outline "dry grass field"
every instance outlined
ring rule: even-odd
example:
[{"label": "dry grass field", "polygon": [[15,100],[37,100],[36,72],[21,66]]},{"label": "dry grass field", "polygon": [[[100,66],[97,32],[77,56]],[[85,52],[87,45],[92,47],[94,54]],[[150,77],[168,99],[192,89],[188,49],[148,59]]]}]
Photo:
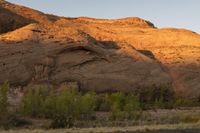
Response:
[{"label": "dry grass field", "polygon": [[[118,125],[111,124],[109,121],[105,121],[105,123],[101,123],[101,124],[98,128],[99,123],[93,121],[93,124],[97,125],[95,126],[97,127],[87,127],[89,123],[90,126],[92,121],[85,122],[81,122],[84,128],[54,129],[45,129],[41,127],[42,124],[45,125],[44,123],[48,123],[48,121],[42,120],[44,121],[40,120],[39,121],[35,120],[33,121],[34,125],[31,126],[26,128],[13,129],[9,130],[0,130],[0,133],[200,133],[200,118],[199,120],[200,109],[196,108],[193,108],[189,109],[176,109],[168,110],[144,111],[143,116],[143,117],[139,123],[137,121],[137,124],[133,122],[123,122]],[[100,115],[102,116],[100,117],[106,117],[104,116]]]},{"label": "dry grass field", "polygon": [[49,130],[45,130],[37,129],[31,130],[27,129],[23,130],[16,130],[0,131],[2,133],[148,133],[146,132],[151,133],[199,133],[200,131],[200,123],[196,123],[194,124],[183,124],[165,125],[158,125],[140,126],[122,127],[111,127],[93,128],[81,128],[65,129]]}]

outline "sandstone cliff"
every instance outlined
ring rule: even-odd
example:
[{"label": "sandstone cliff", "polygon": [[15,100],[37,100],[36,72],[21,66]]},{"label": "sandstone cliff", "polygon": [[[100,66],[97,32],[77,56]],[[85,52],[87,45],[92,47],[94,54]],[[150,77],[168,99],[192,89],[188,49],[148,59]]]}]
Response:
[{"label": "sandstone cliff", "polygon": [[[0,35],[0,82],[3,83],[6,79],[14,86],[24,86],[32,84],[49,84],[57,86],[63,83],[74,82],[83,90],[94,90],[98,92],[121,90],[122,91],[133,91],[136,89],[153,85],[153,84],[166,86],[175,91],[177,95],[198,98],[200,95],[200,78],[199,74],[200,54],[200,36],[193,32],[181,29],[157,29],[151,22],[138,18],[131,17],[116,20],[96,19],[84,17],[76,18],[69,18],[59,17],[42,13],[22,6],[16,5],[0,0],[0,33],[5,33]],[[7,19],[1,19],[3,17]]]}]

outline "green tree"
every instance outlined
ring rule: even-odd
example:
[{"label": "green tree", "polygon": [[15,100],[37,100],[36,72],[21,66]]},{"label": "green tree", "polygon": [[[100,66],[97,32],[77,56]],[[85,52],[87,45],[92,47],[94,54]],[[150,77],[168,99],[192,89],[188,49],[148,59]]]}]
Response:
[{"label": "green tree", "polygon": [[125,101],[125,96],[124,94],[120,92],[115,92],[117,93],[112,93],[109,98],[109,99],[111,106],[111,114],[110,118],[113,120],[122,120],[123,118],[123,111],[122,113],[124,103]]},{"label": "green tree", "polygon": [[8,111],[8,104],[9,106],[8,101],[8,95],[9,85],[6,81],[1,87],[0,85],[0,115],[2,115]]},{"label": "green tree", "polygon": [[56,93],[52,90],[49,94],[49,96],[47,96],[43,102],[41,104],[41,112],[45,118],[53,118],[51,117],[55,114],[56,110],[56,107],[55,109],[56,105],[56,102],[57,98],[55,94],[53,93]]},{"label": "green tree", "polygon": [[138,119],[141,114],[142,111],[140,103],[138,97],[136,97],[136,96],[132,94],[128,94],[125,99],[124,110],[125,114],[125,118],[128,119]]},{"label": "green tree", "polygon": [[48,95],[49,95],[49,88],[48,88],[45,86],[36,86],[38,87],[31,88],[27,88],[27,90],[24,95],[24,97],[22,101],[21,110],[23,114],[36,117],[40,117],[42,114],[42,109],[43,109],[42,107],[43,103]]},{"label": "green tree", "polygon": [[82,119],[89,119],[94,112],[96,105],[96,95],[93,91],[93,93],[87,93],[81,96],[79,103],[80,104],[79,107],[81,108],[79,108],[81,115]]},{"label": "green tree", "polygon": [[56,96],[55,101],[54,112],[51,119],[52,119],[52,122],[51,127],[53,128],[57,128],[72,127],[76,119],[78,119],[80,117],[79,108],[80,102],[79,104],[80,95],[77,91],[77,90],[71,88],[65,87],[64,87],[60,93],[60,95]]},{"label": "green tree", "polygon": [[97,106],[98,106],[97,110],[100,111],[106,111],[107,112],[111,110],[111,106],[110,95],[106,93],[107,94],[102,94],[98,96]]}]

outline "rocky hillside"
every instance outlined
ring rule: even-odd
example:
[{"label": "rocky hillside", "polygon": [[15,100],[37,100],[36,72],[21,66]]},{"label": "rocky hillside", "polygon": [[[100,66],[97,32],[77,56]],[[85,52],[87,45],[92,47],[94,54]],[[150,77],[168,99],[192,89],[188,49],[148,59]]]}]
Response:
[{"label": "rocky hillside", "polygon": [[150,22],[142,19],[133,17],[114,20],[96,19],[84,17],[76,18],[69,18],[59,17],[42,13],[22,6],[16,5],[0,0],[0,34],[0,82],[9,81],[11,85],[16,87],[37,84],[49,84],[53,86],[58,86],[62,84],[71,83],[75,84],[82,90],[94,90],[98,92],[113,91],[119,90],[128,92],[148,87],[154,84],[158,86],[161,85],[173,90],[178,96],[183,96],[193,98],[199,98],[200,94],[200,39],[200,35],[193,32],[181,29],[158,29]]}]

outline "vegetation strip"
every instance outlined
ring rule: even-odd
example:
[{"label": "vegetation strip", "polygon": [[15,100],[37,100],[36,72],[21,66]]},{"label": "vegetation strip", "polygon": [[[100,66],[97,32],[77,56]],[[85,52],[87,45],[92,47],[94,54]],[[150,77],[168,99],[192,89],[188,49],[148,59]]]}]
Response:
[{"label": "vegetation strip", "polygon": [[25,89],[23,98],[21,100],[20,104],[15,108],[10,105],[8,98],[9,90],[10,88],[8,83],[6,83],[0,87],[0,127],[6,129],[29,127],[32,125],[32,119],[46,120],[45,125],[41,126],[41,128],[49,129],[52,128],[73,128],[99,127],[110,126],[108,127],[117,126],[133,126],[143,124],[169,124],[173,123],[175,124],[183,122],[186,123],[196,123],[200,120],[200,116],[196,114],[192,116],[184,115],[170,115],[166,117],[166,115],[157,117],[151,118],[151,113],[147,113],[149,109],[153,110],[170,108],[171,109],[179,107],[186,106],[197,105],[191,101],[187,101],[180,99],[175,99],[172,97],[168,97],[170,93],[167,91],[168,89],[162,86],[154,86],[149,89],[143,90],[143,94],[133,92],[128,94],[120,92],[116,92],[100,94],[96,94],[95,92],[81,92],[77,89],[73,87],[67,86],[63,86],[58,89],[50,88],[46,86],[37,86]]},{"label": "vegetation strip", "polygon": [[65,129],[47,130],[35,129],[31,130],[27,129],[23,130],[16,130],[0,131],[2,133],[48,133],[46,132],[51,133],[105,133],[122,132],[133,132],[137,131],[146,132],[150,131],[167,130],[175,130],[192,129],[199,130],[200,132],[200,123],[196,123],[194,124],[182,124],[164,125],[156,125],[140,126],[122,127],[111,127],[93,128],[77,128]]}]

